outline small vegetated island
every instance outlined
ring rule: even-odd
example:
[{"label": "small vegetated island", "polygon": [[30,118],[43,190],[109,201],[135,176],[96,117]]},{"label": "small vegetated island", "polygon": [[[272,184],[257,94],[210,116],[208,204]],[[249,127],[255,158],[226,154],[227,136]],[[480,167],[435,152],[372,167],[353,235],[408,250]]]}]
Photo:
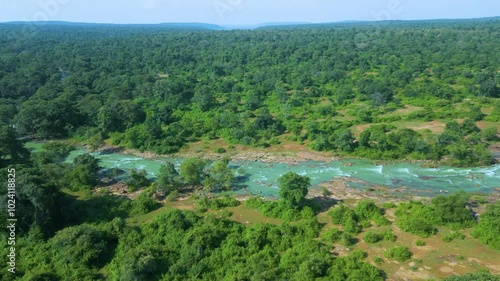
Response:
[{"label": "small vegetated island", "polygon": [[[430,198],[401,200],[394,202],[357,198],[334,198],[327,187],[318,195],[310,195],[311,178],[290,171],[278,178],[279,199],[233,196],[226,192],[245,187],[237,186],[247,174],[230,166],[231,157],[264,153],[272,155],[305,153],[327,157],[369,158],[378,161],[396,160],[417,161],[428,167],[439,165],[470,167],[495,165],[499,150],[500,106],[500,19],[492,18],[475,20],[332,24],[261,28],[254,30],[213,30],[199,26],[183,28],[160,25],[118,26],[51,23],[27,32],[20,23],[0,24],[0,177],[4,183],[10,168],[16,170],[16,274],[7,271],[9,249],[2,246],[2,280],[389,280],[414,280],[483,281],[500,280],[500,204],[495,196],[460,192]],[[103,167],[95,153],[69,157],[76,145],[85,144],[89,152],[105,153],[112,148],[120,147],[145,153],[182,156],[180,165],[164,161],[154,179],[147,169],[127,170]],[[0,185],[1,221],[7,221],[7,184]],[[27,139],[45,140],[39,148],[31,152],[24,144]],[[8,241],[8,229],[1,229],[1,241]]]}]

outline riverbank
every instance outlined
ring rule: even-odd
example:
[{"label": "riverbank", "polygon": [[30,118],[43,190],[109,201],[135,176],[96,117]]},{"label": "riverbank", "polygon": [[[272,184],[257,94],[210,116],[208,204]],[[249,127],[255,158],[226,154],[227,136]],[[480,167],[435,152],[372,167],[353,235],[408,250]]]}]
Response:
[{"label": "riverbank", "polygon": [[[349,178],[340,178],[321,184],[317,187],[313,187],[308,194],[308,198],[327,198],[332,200],[353,201],[358,201],[366,199],[372,200],[379,203],[395,202],[393,203],[405,202],[412,200],[418,201],[423,200],[427,200],[435,196],[449,194],[449,192],[442,190],[437,193],[433,190],[415,190],[404,186],[396,188],[380,185],[374,185],[368,189],[361,189],[348,186],[350,182],[357,181],[356,179]],[[479,196],[490,203],[500,201],[500,188],[495,188],[488,194],[471,194],[474,196]],[[325,190],[327,190],[328,194],[325,194]]]},{"label": "riverbank", "polygon": [[339,157],[329,156],[324,153],[310,151],[294,152],[289,151],[281,152],[267,152],[241,151],[236,151],[224,153],[207,153],[185,152],[170,154],[157,154],[150,152],[143,152],[133,149],[126,149],[116,146],[105,146],[97,151],[101,153],[121,153],[127,155],[139,157],[146,159],[177,158],[189,158],[198,157],[205,160],[216,161],[228,157],[235,162],[242,162],[246,161],[251,162],[278,163],[293,165],[297,165],[301,162],[314,161],[328,163],[335,161],[342,160]]}]

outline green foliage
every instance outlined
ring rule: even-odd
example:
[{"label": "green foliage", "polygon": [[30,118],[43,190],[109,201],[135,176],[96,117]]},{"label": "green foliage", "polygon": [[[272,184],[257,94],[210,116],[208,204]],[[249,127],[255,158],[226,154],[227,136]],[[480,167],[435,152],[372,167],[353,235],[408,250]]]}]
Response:
[{"label": "green foliage", "polygon": [[486,272],[483,272],[479,273],[469,273],[464,275],[452,276],[445,278],[444,281],[498,281],[500,280],[500,276],[491,274],[492,273]]},{"label": "green foliage", "polygon": [[397,205],[395,203],[391,202],[387,202],[380,205],[385,209],[391,209],[397,207]]},{"label": "green foliage", "polygon": [[390,225],[391,223],[384,215],[380,214],[376,214],[372,219],[378,226]]},{"label": "green foliage", "polygon": [[391,223],[383,216],[383,210],[376,206],[374,202],[370,200],[364,200],[359,202],[353,210],[346,206],[342,204],[328,211],[328,215],[332,218],[332,223],[340,225],[343,225],[346,232],[355,234],[361,232],[362,227],[366,228],[371,226],[370,220],[374,220],[378,225],[387,225]]},{"label": "green foliage", "polygon": [[332,243],[332,244],[337,242],[341,240],[343,232],[336,228],[329,228],[322,236],[322,238],[325,242]]},{"label": "green foliage", "polygon": [[466,205],[468,196],[463,193],[456,193],[447,197],[443,196],[439,196],[433,199],[430,205],[425,205],[420,202],[415,202],[411,201],[407,203],[402,203],[398,205],[395,213],[397,217],[396,224],[404,231],[412,233],[422,237],[429,237],[436,232],[436,226],[447,225],[458,229],[470,227],[476,224],[471,212]]},{"label": "green foliage", "polygon": [[395,214],[397,218],[396,224],[404,231],[417,235],[421,237],[429,237],[437,232],[435,225],[439,223],[439,218],[436,217],[433,209],[429,206],[424,205],[423,203],[411,201],[407,203],[400,203],[397,208]]},{"label": "green foliage", "polygon": [[217,149],[216,147],[215,152],[219,154],[226,153],[227,152],[224,148],[220,147],[218,148]]},{"label": "green foliage", "polygon": [[493,127],[489,127],[491,128],[487,128],[482,131],[482,137],[487,141],[497,141],[499,140],[498,133],[498,129]]},{"label": "green foliage", "polygon": [[79,164],[70,169],[66,174],[64,178],[65,182],[67,182],[68,186],[71,191],[78,191],[85,190],[89,191],[93,189],[97,185],[98,181],[95,175],[95,171],[94,173],[89,166],[83,164]]},{"label": "green foliage", "polygon": [[96,173],[100,170],[100,168],[99,164],[100,160],[89,154],[83,154],[78,156],[73,160],[73,164],[77,166],[81,165],[89,169],[91,172]]},{"label": "green foliage", "polygon": [[183,161],[180,166],[180,175],[186,183],[193,185],[197,185],[200,184],[204,174],[204,169],[206,165],[206,162],[198,158],[188,158]]},{"label": "green foliage", "polygon": [[381,257],[375,257],[374,260],[375,264],[380,265],[385,262],[384,261]]},{"label": "green foliage", "polygon": [[350,208],[343,204],[342,204],[335,207],[328,211],[328,215],[332,218],[332,223],[335,224],[340,225],[344,225],[347,221],[351,220],[355,220],[355,215],[353,211]]},{"label": "green foliage", "polygon": [[445,242],[450,242],[456,239],[460,239],[461,240],[465,239],[465,235],[459,232],[453,232],[449,234],[443,236],[442,239]]},{"label": "green foliage", "polygon": [[361,232],[362,228],[361,226],[357,224],[356,220],[350,219],[346,220],[343,225],[345,232],[352,234],[356,234]]},{"label": "green foliage", "polygon": [[350,130],[346,129],[340,129],[334,133],[333,138],[334,139],[333,144],[335,147],[341,151],[346,152],[351,152],[355,149],[354,142],[355,139]]},{"label": "green foliage", "polygon": [[28,150],[24,148],[22,142],[17,139],[17,135],[16,131],[12,128],[8,126],[2,126],[0,125],[0,168],[6,167],[8,164],[12,164],[26,162],[28,159],[30,154]]},{"label": "green foliage", "polygon": [[[51,85],[46,85],[45,88],[38,88],[37,95],[32,96],[29,100],[21,104],[19,111],[15,118],[15,122],[19,130],[23,134],[45,139],[47,138],[54,139],[67,137],[71,128],[74,128],[82,125],[80,115],[77,109],[75,108],[74,103],[68,95],[53,96],[44,98],[39,97],[43,91]],[[57,89],[52,89],[55,91],[61,91],[60,87],[56,86]]]},{"label": "green foliage", "polygon": [[178,184],[179,178],[179,174],[175,168],[174,164],[169,162],[166,162],[165,164],[160,167],[160,172],[157,177],[157,182],[160,188],[165,189],[171,189],[175,188]]},{"label": "green foliage", "polygon": [[[422,159],[440,161],[457,166],[491,165],[495,162],[487,146],[498,139],[492,128],[480,132],[475,122],[482,119],[493,123],[500,120],[499,90],[496,57],[498,20],[396,23],[383,30],[372,25],[332,26],[221,32],[183,31],[131,26],[96,26],[50,25],[37,27],[37,33],[25,32],[23,25],[0,25],[0,89],[0,168],[14,164],[18,173],[17,207],[20,278],[28,280],[103,280],[135,280],[385,280],[383,272],[363,261],[365,253],[357,250],[347,257],[335,257],[330,248],[317,241],[320,225],[313,217],[316,210],[304,197],[310,184],[308,180],[291,175],[279,182],[285,196],[278,203],[252,199],[246,202],[268,216],[301,222],[279,225],[259,224],[249,227],[226,219],[228,212],[209,213],[200,218],[191,212],[168,210],[150,222],[134,228],[126,227],[124,221],[111,219],[152,211],[157,205],[145,192],[135,201],[115,199],[109,195],[98,194],[79,200],[61,193],[59,189],[90,190],[95,184],[98,163],[86,155],[71,164],[63,163],[72,149],[60,143],[48,143],[43,152],[32,155],[33,164],[18,138],[24,136],[45,139],[73,138],[88,141],[90,151],[100,147],[107,137],[114,144],[161,154],[175,153],[192,141],[221,138],[230,143],[266,148],[278,144],[283,135],[316,149],[375,159]],[[437,198],[429,205],[414,202],[402,203],[396,210],[397,224],[402,230],[426,237],[435,233],[436,226],[447,225],[453,228],[463,228],[475,225],[462,197]],[[333,231],[324,237],[329,241],[339,240],[348,247],[357,241],[347,232],[356,233],[373,222],[381,226],[389,222],[373,204],[366,202],[353,209],[343,206],[331,210],[332,221],[344,226],[345,232]],[[158,184],[163,188],[178,187],[181,180],[190,185],[198,185],[206,179],[205,185],[229,188],[226,166],[207,174],[204,161],[194,159],[182,164],[178,181],[174,168],[167,166]],[[498,207],[488,207],[471,235],[498,250]],[[441,135],[396,128],[414,126],[395,123],[401,120],[433,121],[437,119],[448,123]],[[493,275],[482,273],[453,277],[449,280],[499,280]],[[406,248],[395,248],[388,251],[389,258],[403,260],[412,256]],[[377,44],[345,44],[362,34],[374,35],[369,40]],[[423,107],[407,115],[394,111],[404,107]],[[493,106],[493,112],[485,117],[479,106]],[[353,132],[359,128],[366,128],[355,142]],[[222,199],[215,207],[233,204]],[[370,122],[389,123],[370,127]],[[383,239],[395,237],[382,232]],[[463,123],[449,122],[464,119]]]},{"label": "green foliage", "polygon": [[70,197],[60,203],[64,206],[64,214],[67,221],[74,223],[80,223],[85,222],[92,223],[109,222],[116,218],[124,219],[128,217],[133,207],[133,201],[127,199],[117,200],[117,198],[105,192],[98,193],[94,193],[90,196],[81,200],[70,200]]},{"label": "green foliage", "polygon": [[386,230],[381,233],[381,235],[383,240],[386,241],[395,242],[397,240],[397,236],[390,231],[391,230]]},{"label": "green foliage", "polygon": [[235,207],[240,205],[241,203],[237,200],[231,197],[227,196],[222,196],[224,197],[213,199],[208,199],[207,197],[203,197],[197,201],[197,207],[199,206],[200,208],[205,209],[220,210],[229,207]]},{"label": "green foliage", "polygon": [[418,246],[424,246],[427,244],[425,242],[421,240],[417,240],[415,244]]},{"label": "green foliage", "polygon": [[371,231],[366,231],[363,237],[363,241],[364,241],[371,244],[379,242],[383,240],[393,242],[395,242],[397,238],[390,230],[386,230],[379,234]]},{"label": "green foliage", "polygon": [[293,172],[289,172],[278,179],[279,189],[279,194],[285,204],[292,208],[298,208],[302,204],[304,199],[307,194],[310,187],[311,186],[309,178],[305,176],[301,176]]},{"label": "green foliage", "polygon": [[74,146],[61,142],[47,142],[42,145],[42,151],[35,154],[35,162],[42,165],[50,163],[60,163],[66,159],[69,155],[71,151],[75,150]]},{"label": "green foliage", "polygon": [[102,135],[103,134],[96,134],[89,138],[87,141],[88,148],[90,152],[94,152],[98,150],[100,148],[105,145],[104,139]]},{"label": "green foliage", "polygon": [[89,154],[83,154],[78,156],[74,159],[72,164],[67,171],[64,176],[64,181],[68,188],[72,191],[88,191],[92,190],[96,186],[98,182],[97,175],[101,167],[99,167],[99,161],[100,160]]},{"label": "green foliage", "polygon": [[372,280],[382,280],[381,272],[363,261],[367,254],[357,250],[347,257],[334,259],[328,248],[314,240],[320,231],[317,221],[306,220],[295,225],[285,224],[278,226],[267,224],[258,224],[251,227],[245,227],[234,222],[212,216],[201,218],[194,216],[189,212],[171,210],[155,218],[151,223],[141,227],[141,231],[126,231],[119,241],[115,256],[109,267],[109,276],[112,280],[149,279],[157,279],[160,275],[169,280],[177,278],[183,280],[197,276],[202,279],[221,280],[237,277],[251,279],[259,276],[274,279],[291,278],[301,280],[320,278],[332,279],[335,275],[357,280],[357,276],[366,276]]},{"label": "green foliage", "polygon": [[438,220],[439,225],[450,225],[452,224],[461,228],[471,227],[471,226],[475,225],[475,221],[471,211],[466,207],[466,204],[468,199],[468,195],[463,192],[453,194],[447,197],[443,196],[438,196],[432,200],[431,205]]},{"label": "green foliage", "polygon": [[347,247],[354,245],[358,241],[350,234],[345,232],[341,234],[341,241],[342,245],[346,246]]},{"label": "green foliage", "polygon": [[479,239],[482,243],[487,245],[496,250],[500,250],[500,236],[497,234],[500,233],[500,201],[492,204],[487,205],[485,211],[481,214],[478,225],[475,228],[471,234],[473,238]]},{"label": "green foliage", "polygon": [[407,247],[403,246],[396,246],[384,252],[384,256],[389,259],[393,259],[400,262],[403,262],[411,258],[413,254],[412,253]]},{"label": "green foliage", "polygon": [[214,162],[212,166],[209,168],[208,173],[202,182],[203,186],[209,190],[230,190],[232,185],[234,184],[235,180],[234,172],[229,168],[229,161],[228,159],[222,160]]},{"label": "green foliage", "polygon": [[369,220],[373,217],[382,214],[382,210],[375,205],[374,201],[368,200],[363,200],[356,205],[354,209],[354,212],[356,216],[358,221],[362,221]]},{"label": "green foliage", "polygon": [[69,227],[57,233],[50,241],[51,249],[60,256],[61,262],[73,264],[81,263],[84,265],[99,265],[105,263],[101,260],[105,257],[106,248],[110,246],[109,243],[116,239],[109,233],[93,226],[84,224],[74,227]]},{"label": "green foliage", "polygon": [[267,217],[275,218],[279,218],[288,221],[295,221],[301,219],[309,219],[314,217],[317,207],[307,202],[306,203],[312,206],[306,206],[301,209],[291,207],[282,200],[277,201],[265,201],[262,199],[257,197],[253,197],[245,201],[245,205],[249,207],[257,210]]},{"label": "green foliage", "polygon": [[161,206],[161,204],[152,198],[145,192],[143,192],[133,201],[132,206],[131,215],[135,215],[144,214],[148,213],[157,209]]},{"label": "green foliage", "polygon": [[147,179],[147,172],[144,170],[131,169],[130,173],[129,178],[126,182],[128,189],[129,192],[133,192],[136,191],[141,188],[149,186],[151,183],[149,179]]},{"label": "green foliage", "polygon": [[45,278],[50,276],[51,280],[100,280],[98,270],[110,261],[115,247],[118,241],[118,233],[124,224],[118,221],[114,221],[108,224],[96,226],[97,225],[84,224],[66,228],[56,233],[57,234],[46,242],[42,240],[27,240],[23,241],[30,248],[20,248],[20,254],[27,259],[21,261],[16,268],[18,272],[25,272],[27,276],[33,276],[30,278]]},{"label": "green foliage", "polygon": [[377,234],[373,232],[369,231],[367,232],[365,232],[363,236],[363,241],[370,244],[376,243],[382,240],[384,238],[379,234]]},{"label": "green foliage", "polygon": [[[35,167],[30,167],[17,165],[12,167],[16,169],[16,195],[15,199],[16,209],[16,218],[20,223],[16,223],[16,234],[20,236],[28,232],[33,227],[41,227],[43,234],[50,235],[65,224],[65,213],[64,196],[60,190],[50,182],[45,172]],[[0,186],[0,192],[3,196],[4,200],[3,202],[7,203],[7,185]],[[2,205],[6,207],[0,213],[0,219],[7,221],[8,217],[6,205]],[[0,176],[7,180],[7,169],[0,169]]]},{"label": "green foliage", "polygon": [[374,202],[370,200],[364,200],[359,202],[354,209],[354,212],[358,221],[360,222],[373,220],[377,225],[381,226],[390,224],[390,221],[386,219],[383,215],[383,210],[377,206],[376,206]]},{"label": "green foliage", "polygon": [[[495,54],[497,21],[456,21],[452,23],[397,23],[380,35],[378,27],[372,25],[305,27],[289,29],[219,32],[189,32],[181,30],[141,29],[135,26],[99,27],[57,25],[38,28],[36,37],[23,31],[19,25],[3,25],[0,29],[4,39],[0,52],[4,54],[0,68],[2,91],[0,114],[0,126],[14,126],[21,135],[44,139],[71,138],[85,140],[91,152],[103,145],[104,140],[110,136],[112,143],[140,150],[164,154],[175,153],[188,144],[203,139],[223,138],[226,142],[266,148],[278,144],[283,135],[316,149],[370,158],[446,160],[453,165],[490,165],[492,159],[484,148],[492,141],[485,137],[476,143],[470,136],[476,130],[468,120],[459,135],[447,132],[440,139],[424,137],[411,129],[367,128],[355,142],[353,126],[372,123],[396,123],[402,120],[432,121],[438,119],[446,122],[461,119],[499,121],[498,105],[491,102],[499,96],[497,61],[491,58]],[[378,44],[363,44],[363,56],[349,42],[364,34],[377,34],[377,38],[364,38]],[[479,101],[493,104],[495,108],[487,117],[481,111]],[[423,107],[407,114],[399,113],[396,109],[417,107]],[[429,46],[436,46],[432,56],[420,56]],[[190,43],[211,41],[210,48],[196,46]],[[25,52],[11,52],[20,44],[26,47]],[[110,38],[101,34],[110,34],[117,44],[109,44]],[[60,56],[70,48],[73,56]],[[469,158],[461,158],[464,151],[472,153]],[[313,52],[318,52],[332,59],[326,60]],[[455,146],[452,141],[463,142],[466,146]],[[467,99],[461,107],[456,104]],[[474,46],[480,39],[483,44]]]}]

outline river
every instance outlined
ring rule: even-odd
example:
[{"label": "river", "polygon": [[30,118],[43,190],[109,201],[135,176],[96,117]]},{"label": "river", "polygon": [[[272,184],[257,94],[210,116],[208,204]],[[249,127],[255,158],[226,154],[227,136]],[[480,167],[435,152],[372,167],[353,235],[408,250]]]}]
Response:
[{"label": "river", "polygon": [[[238,187],[234,192],[251,194],[268,197],[276,197],[278,193],[277,180],[280,176],[288,172],[292,172],[309,177],[313,185],[331,181],[336,178],[346,178],[351,180],[345,181],[349,187],[364,189],[375,185],[396,188],[406,187],[411,192],[417,194],[436,194],[446,192],[462,191],[477,193],[491,193],[500,187],[500,165],[485,167],[457,168],[442,166],[438,168],[424,168],[420,165],[407,162],[396,162],[384,165],[374,165],[371,160],[345,159],[329,163],[309,161],[296,164],[254,162],[246,161],[230,163],[231,167],[237,170],[244,170],[246,176],[238,182]],[[147,171],[150,178],[154,178],[159,171],[162,164],[166,161],[170,161],[178,167],[182,159],[175,158],[165,159],[149,159],[117,153],[105,154],[93,153],[94,156],[101,160],[100,165],[106,169],[117,168],[124,170],[137,169],[143,169]],[[65,161],[70,162],[77,156],[86,152],[85,148],[79,148],[71,153]],[[39,149],[40,143],[29,143],[25,146],[35,151]]]}]

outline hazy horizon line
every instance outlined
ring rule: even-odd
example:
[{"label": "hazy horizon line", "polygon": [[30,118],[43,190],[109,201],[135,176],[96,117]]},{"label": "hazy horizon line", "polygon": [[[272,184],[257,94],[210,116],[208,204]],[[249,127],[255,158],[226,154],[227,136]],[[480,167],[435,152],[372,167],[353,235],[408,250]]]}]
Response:
[{"label": "hazy horizon line", "polygon": [[323,24],[346,23],[360,23],[367,22],[365,23],[384,22],[402,22],[423,21],[446,20],[468,20],[491,19],[500,18],[500,16],[493,16],[489,17],[484,17],[448,18],[445,17],[439,18],[411,19],[376,20],[359,20],[355,19],[351,20],[329,21],[322,22],[290,21],[263,22],[255,23],[244,23],[240,24],[236,23],[230,24],[222,24],[210,22],[182,21],[175,21],[169,22],[169,21],[153,23],[132,23],[102,22],[80,21],[58,20],[36,21],[25,21],[21,20],[15,21],[0,21],[0,24],[27,23],[61,23],[84,24],[109,25],[149,25],[172,24],[197,24],[212,25],[222,27],[233,27],[238,26],[242,27],[247,26],[270,25],[310,25]]}]

